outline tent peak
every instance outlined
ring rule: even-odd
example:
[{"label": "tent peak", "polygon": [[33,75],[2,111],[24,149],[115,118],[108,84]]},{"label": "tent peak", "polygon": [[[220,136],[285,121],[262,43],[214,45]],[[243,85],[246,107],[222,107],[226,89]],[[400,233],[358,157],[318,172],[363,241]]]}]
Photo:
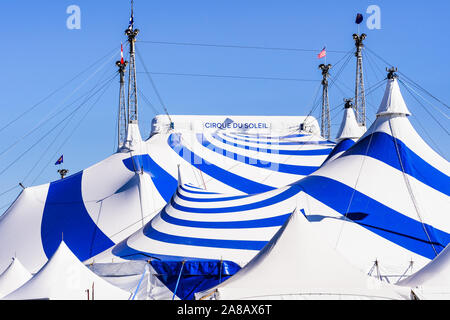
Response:
[{"label": "tent peak", "polygon": [[398,77],[394,72],[397,70],[392,68],[388,70],[387,84],[384,95],[381,103],[377,112],[377,117],[381,116],[390,115],[398,115],[407,116],[411,115],[411,114],[407,107],[400,90],[397,79]]},{"label": "tent peak", "polygon": [[352,102],[351,104],[352,99],[344,99],[345,103],[344,110],[344,115],[342,120],[341,125],[336,138],[338,142],[345,139],[356,139],[360,138],[365,131],[365,127],[358,124],[356,117],[354,112]]}]

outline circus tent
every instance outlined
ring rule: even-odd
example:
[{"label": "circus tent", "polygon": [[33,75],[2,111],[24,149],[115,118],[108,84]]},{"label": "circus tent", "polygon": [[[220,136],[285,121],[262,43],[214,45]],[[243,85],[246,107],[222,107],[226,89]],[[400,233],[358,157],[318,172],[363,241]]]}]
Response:
[{"label": "circus tent", "polygon": [[243,266],[258,253],[277,231],[297,205],[318,231],[324,235],[334,248],[361,270],[368,271],[377,263],[394,275],[402,275],[413,260],[417,267],[422,267],[436,256],[450,241],[450,226],[446,216],[449,190],[448,163],[430,148],[415,131],[407,118],[409,112],[403,100],[396,79],[387,80],[386,90],[376,120],[363,136],[351,147],[341,155],[307,176],[282,188],[248,196],[215,194],[186,184],[180,186],[170,202],[146,226],[115,246],[96,257],[97,261],[110,261],[114,259],[134,259],[144,255],[162,255],[198,258],[208,257],[233,261]]},{"label": "circus tent", "polygon": [[335,144],[320,137],[317,121],[312,117],[181,116],[172,116],[173,126],[169,127],[165,116],[157,116],[152,123],[153,130],[150,138],[144,141],[141,137],[137,124],[130,124],[125,145],[117,152],[104,160],[84,170],[48,184],[25,188],[14,202],[0,218],[0,273],[6,268],[14,255],[20,258],[25,267],[33,273],[43,266],[56,250],[64,234],[64,242],[82,262],[112,247],[143,227],[169,202],[177,188],[177,174],[179,167],[185,179],[198,188],[221,193],[245,195],[275,190],[308,175],[317,169]]}]

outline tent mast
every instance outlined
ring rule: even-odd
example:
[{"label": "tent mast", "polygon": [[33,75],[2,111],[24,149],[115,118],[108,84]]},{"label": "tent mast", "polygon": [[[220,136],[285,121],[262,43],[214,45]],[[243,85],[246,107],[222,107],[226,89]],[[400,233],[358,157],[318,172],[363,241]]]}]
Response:
[{"label": "tent mast", "polygon": [[125,97],[125,82],[124,80],[126,68],[128,61],[124,61],[123,58],[119,61],[116,61],[116,66],[120,69],[118,70],[120,77],[119,102],[118,115],[118,149],[121,149],[124,145],[126,141],[127,135],[127,123],[128,123],[126,106]]},{"label": "tent mast", "polygon": [[129,27],[125,31],[125,35],[127,35],[129,44],[129,52],[130,56],[129,67],[128,92],[127,107],[128,105],[128,123],[138,123],[138,111],[137,90],[136,77],[135,54],[135,47],[136,37],[139,33],[139,29],[134,29],[134,18],[133,5],[134,1],[131,0],[131,15],[129,23]]},{"label": "tent mast", "polygon": [[363,41],[366,37],[366,34],[362,33],[361,36],[358,32],[358,34],[353,34],[353,38],[355,42],[356,52],[355,51],[356,61],[356,70],[355,93],[355,110],[357,122],[362,126],[366,126],[366,119],[365,98],[365,94],[363,72],[363,64],[362,55]]},{"label": "tent mast", "polygon": [[322,102],[321,125],[321,131],[323,137],[329,140],[331,133],[330,112],[328,92],[328,82],[327,78],[329,75],[329,69],[333,66],[330,64],[320,64],[318,68],[322,70],[322,76],[323,78],[321,83],[323,88],[322,95]]}]

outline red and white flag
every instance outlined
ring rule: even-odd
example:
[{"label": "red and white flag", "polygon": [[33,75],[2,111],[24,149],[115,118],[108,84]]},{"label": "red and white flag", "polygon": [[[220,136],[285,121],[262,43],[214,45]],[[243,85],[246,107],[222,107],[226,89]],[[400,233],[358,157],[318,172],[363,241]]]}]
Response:
[{"label": "red and white flag", "polygon": [[123,46],[121,43],[121,64],[124,64],[123,53]]},{"label": "red and white flag", "polygon": [[319,52],[318,57],[319,59],[325,57],[326,55],[326,47],[324,47],[320,53]]}]

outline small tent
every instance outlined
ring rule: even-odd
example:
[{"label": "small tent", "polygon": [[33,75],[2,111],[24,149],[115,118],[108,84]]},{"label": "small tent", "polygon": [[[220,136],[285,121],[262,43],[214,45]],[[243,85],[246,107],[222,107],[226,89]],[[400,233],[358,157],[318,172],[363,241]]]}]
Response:
[{"label": "small tent", "polygon": [[397,285],[412,288],[414,292],[418,297],[420,299],[442,299],[446,300],[450,299],[450,244],[445,249],[441,251],[439,255],[418,271],[397,283]]},{"label": "small tent", "polygon": [[18,288],[28,281],[32,276],[32,275],[21,263],[18,258],[13,258],[11,264],[3,272],[0,276],[0,299],[4,297]]},{"label": "small tent", "polygon": [[4,298],[6,300],[33,300],[37,299],[60,300],[125,300],[130,297],[130,293],[112,285],[95,274],[91,271],[77,259],[64,242],[62,242],[51,258],[30,280]]},{"label": "small tent", "polygon": [[324,162],[325,163],[334,159],[338,157],[342,154],[348,149],[355,144],[356,141],[363,135],[366,130],[364,126],[359,125],[356,119],[353,107],[348,100],[345,105],[343,118],[336,138],[337,143],[334,147],[332,151],[328,156]]},{"label": "small tent", "polygon": [[196,299],[204,299],[208,298],[226,300],[242,299],[246,300],[291,299],[402,299],[409,298],[409,290],[395,287],[368,276],[352,265],[333,249],[297,209],[270,242],[260,251],[256,257],[230,279],[212,289],[196,294]]}]

